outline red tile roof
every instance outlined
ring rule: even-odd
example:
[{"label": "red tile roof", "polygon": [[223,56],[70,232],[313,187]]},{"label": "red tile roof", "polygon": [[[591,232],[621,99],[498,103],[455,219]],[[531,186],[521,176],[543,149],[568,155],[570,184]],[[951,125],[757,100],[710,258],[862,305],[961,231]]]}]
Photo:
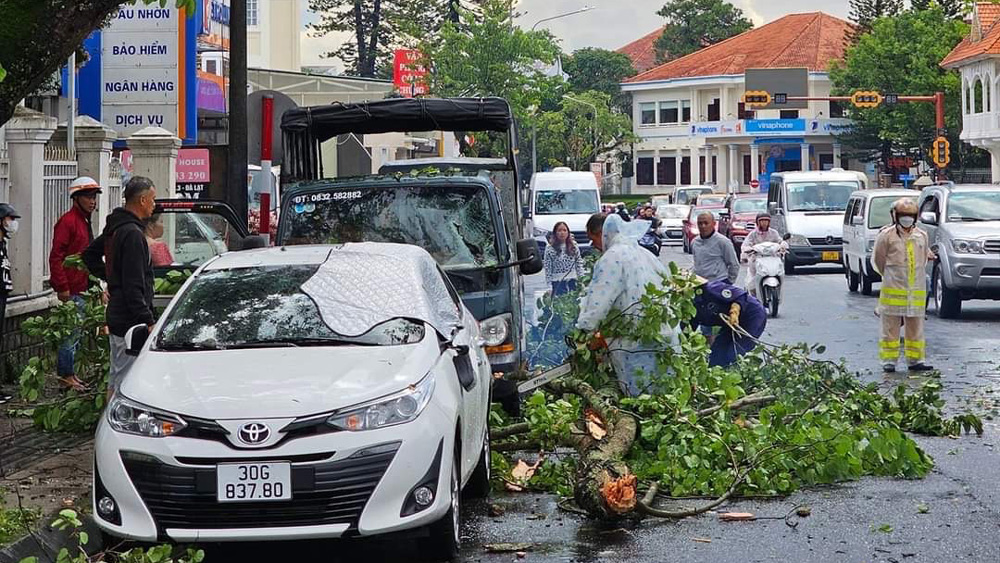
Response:
[{"label": "red tile roof", "polygon": [[657,65],[655,48],[655,41],[662,35],[664,28],[662,27],[645,36],[620,48],[616,52],[627,55],[632,60],[633,66],[637,72],[642,73],[656,66]]},{"label": "red tile roof", "polygon": [[848,37],[853,28],[851,23],[821,12],[789,15],[691,54],[661,65],[627,80],[627,82],[642,82],[704,76],[743,74],[749,68],[798,68],[805,67],[812,71],[826,72],[831,61],[844,58]]},{"label": "red tile roof", "polygon": [[942,67],[953,68],[963,62],[983,55],[1000,54],[1000,25],[995,25],[1000,19],[1000,4],[995,4],[991,2],[980,2],[976,4],[973,20],[973,29],[968,36],[959,43],[940,63]]}]

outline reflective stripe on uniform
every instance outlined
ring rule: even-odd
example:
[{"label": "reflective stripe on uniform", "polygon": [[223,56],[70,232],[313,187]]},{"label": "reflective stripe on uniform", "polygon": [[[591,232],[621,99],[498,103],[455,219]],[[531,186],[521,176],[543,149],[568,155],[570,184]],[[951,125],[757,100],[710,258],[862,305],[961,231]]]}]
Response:
[{"label": "reflective stripe on uniform", "polygon": [[912,238],[906,240],[907,257],[908,279],[908,285],[913,288],[916,284],[916,261],[915,244]]},{"label": "reflective stripe on uniform", "polygon": [[880,343],[880,358],[883,360],[894,360],[898,358],[901,346],[899,340],[882,340]]},{"label": "reflective stripe on uniform", "polygon": [[926,345],[925,341],[904,340],[905,354],[907,359],[923,360],[925,356],[925,351]]}]

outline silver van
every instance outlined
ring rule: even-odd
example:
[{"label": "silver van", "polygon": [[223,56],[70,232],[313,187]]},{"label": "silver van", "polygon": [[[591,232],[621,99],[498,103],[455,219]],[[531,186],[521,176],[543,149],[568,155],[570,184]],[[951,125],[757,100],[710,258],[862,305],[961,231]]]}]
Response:
[{"label": "silver van", "polygon": [[872,268],[871,257],[876,237],[882,228],[891,223],[890,210],[895,201],[903,197],[910,197],[916,199],[920,195],[918,191],[908,190],[873,189],[857,191],[851,194],[843,219],[843,261],[849,292],[856,292],[860,289],[863,295],[872,295],[872,284],[881,281],[881,276]]}]

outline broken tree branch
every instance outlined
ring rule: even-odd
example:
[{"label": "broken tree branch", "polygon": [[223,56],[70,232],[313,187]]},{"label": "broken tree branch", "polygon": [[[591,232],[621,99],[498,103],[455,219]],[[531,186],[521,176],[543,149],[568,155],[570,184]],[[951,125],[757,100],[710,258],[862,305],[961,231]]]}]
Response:
[{"label": "broken tree branch", "polygon": [[526,422],[518,423],[491,431],[491,440],[501,440],[513,436],[530,432],[530,424]]},{"label": "broken tree branch", "polygon": [[[766,404],[776,401],[777,397],[773,395],[749,395],[728,405],[729,410],[737,410],[748,407]],[[705,409],[699,410],[696,414],[700,417],[708,416],[726,407],[726,405],[717,405]]]}]

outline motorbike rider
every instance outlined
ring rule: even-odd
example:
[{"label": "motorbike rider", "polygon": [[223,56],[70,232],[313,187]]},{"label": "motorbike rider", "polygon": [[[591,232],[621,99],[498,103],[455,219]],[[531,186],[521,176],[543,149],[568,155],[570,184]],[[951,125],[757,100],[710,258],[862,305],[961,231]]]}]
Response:
[{"label": "motorbike rider", "polygon": [[[738,357],[750,352],[756,347],[756,340],[765,330],[767,318],[767,312],[759,301],[744,290],[724,280],[708,281],[698,276],[698,280],[702,285],[694,300],[696,315],[691,321],[692,327],[720,327],[720,332],[712,342],[709,362],[710,366],[728,367],[734,363]],[[733,329],[740,326],[749,336]],[[728,316],[728,324],[719,315]]]},{"label": "motorbike rider", "polygon": [[[926,262],[938,258],[929,249],[927,235],[915,226],[918,210],[914,199],[904,197],[896,201],[890,211],[892,223],[882,229],[876,239],[872,257],[873,268],[883,277],[877,312],[881,319],[880,358],[885,372],[895,372],[897,361],[902,351],[910,371],[928,371],[933,368],[925,363],[924,323],[927,295],[925,279]],[[902,347],[900,341],[900,332],[901,324],[904,330]]]},{"label": "motorbike rider", "polygon": [[770,228],[771,220],[770,214],[766,212],[760,212],[755,218],[756,229],[750,232],[743,242],[741,250],[741,263],[748,264],[747,289],[752,296],[757,297],[756,292],[756,255],[753,251],[754,245],[766,242],[771,242],[780,244],[782,253],[788,250],[788,245],[777,230]]}]

